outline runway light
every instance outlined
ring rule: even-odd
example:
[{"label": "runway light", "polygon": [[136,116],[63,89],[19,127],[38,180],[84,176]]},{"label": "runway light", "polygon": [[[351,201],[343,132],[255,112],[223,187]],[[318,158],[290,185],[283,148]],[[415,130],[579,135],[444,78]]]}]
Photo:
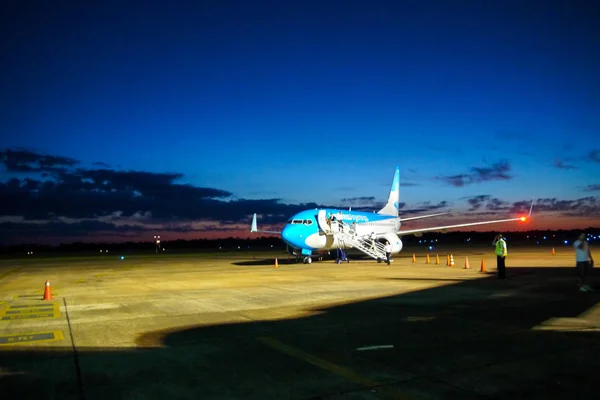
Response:
[{"label": "runway light", "polygon": [[123,260],[124,260],[124,256],[121,256],[120,259]]}]

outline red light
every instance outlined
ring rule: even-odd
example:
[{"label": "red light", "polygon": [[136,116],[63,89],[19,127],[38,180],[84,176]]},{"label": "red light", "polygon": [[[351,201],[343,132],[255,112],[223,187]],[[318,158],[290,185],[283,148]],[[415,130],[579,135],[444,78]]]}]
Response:
[{"label": "red light", "polygon": [[520,217],[520,220],[524,222],[525,220],[526,222],[526,217]]}]

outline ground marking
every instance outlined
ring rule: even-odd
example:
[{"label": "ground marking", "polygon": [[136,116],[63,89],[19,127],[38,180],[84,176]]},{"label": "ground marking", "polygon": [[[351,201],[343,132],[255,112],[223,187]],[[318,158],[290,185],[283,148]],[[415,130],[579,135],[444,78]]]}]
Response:
[{"label": "ground marking", "polygon": [[34,332],[14,334],[4,335],[0,335],[0,346],[15,345],[26,343],[35,342],[47,342],[51,341],[64,340],[64,336],[62,330],[53,330],[55,331]]},{"label": "ground marking", "polygon": [[374,350],[381,349],[385,349],[394,348],[394,346],[392,345],[376,345],[372,346],[368,346],[356,348],[357,351]]},{"label": "ground marking", "polygon": [[11,305],[7,308],[3,309],[0,315],[0,320],[7,321],[16,320],[50,318],[60,318],[60,309],[58,303],[46,303],[44,304]]}]

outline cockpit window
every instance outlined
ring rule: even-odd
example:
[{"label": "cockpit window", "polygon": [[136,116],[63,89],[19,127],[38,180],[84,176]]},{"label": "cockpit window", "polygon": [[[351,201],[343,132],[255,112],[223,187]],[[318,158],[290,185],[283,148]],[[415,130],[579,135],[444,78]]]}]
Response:
[{"label": "cockpit window", "polygon": [[311,220],[304,220],[296,219],[292,219],[288,221],[288,224],[299,224],[308,225],[312,225],[313,221]]}]

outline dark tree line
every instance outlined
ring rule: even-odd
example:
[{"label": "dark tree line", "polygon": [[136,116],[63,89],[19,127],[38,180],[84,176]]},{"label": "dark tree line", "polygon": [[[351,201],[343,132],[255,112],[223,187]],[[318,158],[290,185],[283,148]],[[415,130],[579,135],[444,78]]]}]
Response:
[{"label": "dark tree line", "polygon": [[[248,250],[261,250],[274,249],[285,250],[286,246],[279,237],[259,237],[250,239],[229,237],[225,239],[165,240],[161,242],[158,253],[167,254],[187,252],[224,251],[241,249]],[[73,253],[85,253],[114,252],[157,253],[156,243],[152,240],[140,242],[98,243],[90,243],[76,242],[54,246],[30,244],[7,246],[0,246],[0,254],[54,253],[58,254]],[[534,245],[547,246],[557,246],[571,244],[582,231],[590,235],[591,242],[600,242],[600,228],[589,228],[582,230],[537,231],[519,232],[503,232],[510,246]],[[453,232],[441,233],[437,232],[425,233],[419,237],[409,235],[402,238],[405,246],[421,246],[429,244],[442,245],[468,244],[473,245],[489,245],[497,232]]]}]

